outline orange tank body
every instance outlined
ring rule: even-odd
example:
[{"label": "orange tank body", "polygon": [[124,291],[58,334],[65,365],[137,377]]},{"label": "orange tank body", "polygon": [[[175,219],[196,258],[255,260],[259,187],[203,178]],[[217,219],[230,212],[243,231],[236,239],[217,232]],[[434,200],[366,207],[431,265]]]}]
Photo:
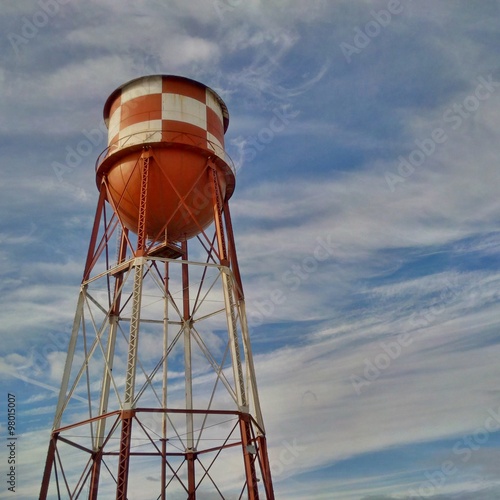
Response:
[{"label": "orange tank body", "polygon": [[146,231],[149,239],[158,240],[166,239],[173,242],[191,238],[199,233],[213,221],[213,205],[209,163],[215,168],[222,197],[226,199],[231,196],[235,184],[234,172],[224,149],[224,136],[229,120],[227,109],[223,101],[214,91],[202,84],[186,78],[166,75],[153,75],[134,80],[113,91],[104,108],[104,117],[108,130],[108,147],[98,160],[97,169],[97,183],[99,188],[105,177],[108,187],[108,201],[112,203],[124,225],[133,232],[137,233],[141,187],[141,155],[149,157],[147,196],[146,203]]}]

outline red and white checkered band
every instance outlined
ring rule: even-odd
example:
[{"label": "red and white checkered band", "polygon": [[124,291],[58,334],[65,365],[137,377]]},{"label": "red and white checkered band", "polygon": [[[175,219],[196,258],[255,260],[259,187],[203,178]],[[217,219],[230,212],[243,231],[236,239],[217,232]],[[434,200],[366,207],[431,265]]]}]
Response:
[{"label": "red and white checkered band", "polygon": [[219,157],[224,158],[224,124],[223,109],[215,93],[208,88],[186,79],[158,75],[140,78],[125,85],[117,94],[109,109],[107,120],[108,130],[108,144],[111,154],[123,148],[137,144],[159,142],[178,142],[196,145],[214,151]]}]

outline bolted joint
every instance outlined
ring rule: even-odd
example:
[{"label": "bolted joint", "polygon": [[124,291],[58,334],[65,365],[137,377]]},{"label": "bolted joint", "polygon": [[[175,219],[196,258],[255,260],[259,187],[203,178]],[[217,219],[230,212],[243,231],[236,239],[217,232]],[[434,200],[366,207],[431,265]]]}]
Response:
[{"label": "bolted joint", "polygon": [[134,409],[123,409],[121,413],[121,419],[124,420],[130,419],[134,417],[136,412],[136,410]]}]

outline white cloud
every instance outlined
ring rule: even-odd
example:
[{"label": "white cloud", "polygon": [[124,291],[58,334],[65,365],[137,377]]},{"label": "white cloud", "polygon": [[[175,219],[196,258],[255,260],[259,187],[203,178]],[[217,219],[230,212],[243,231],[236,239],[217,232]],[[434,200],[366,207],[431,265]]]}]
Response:
[{"label": "white cloud", "polygon": [[[449,348],[478,334],[486,325],[495,326],[495,306],[480,314],[472,314],[452,320],[441,319],[418,332],[418,336],[378,378],[364,387],[360,396],[356,394],[350,381],[352,375],[363,376],[364,360],[369,359],[373,363],[376,356],[384,352],[380,345],[380,338],[386,338],[386,343],[395,341],[392,332],[396,324],[377,324],[375,317],[370,325],[366,325],[362,334],[363,340],[354,350],[348,347],[353,338],[348,336],[303,344],[298,348],[281,350],[258,359],[257,370],[273,455],[278,454],[280,442],[296,437],[302,449],[300,458],[287,468],[287,477],[349,457],[406,443],[429,441],[457,436],[472,432],[488,417],[488,409],[496,409],[498,405],[494,397],[486,395],[495,385],[486,381],[494,379],[495,368],[493,352],[499,347],[481,347],[481,340],[471,341],[471,349],[454,351]],[[375,331],[379,340],[370,340]],[[304,422],[308,428],[311,432],[304,432]],[[465,401],[461,394],[468,394]],[[306,397],[309,392],[315,397]]]},{"label": "white cloud", "polygon": [[[92,168],[98,147],[59,182],[51,162],[64,162],[68,150],[85,138],[83,131],[100,126],[102,106],[111,90],[142,73],[175,72],[202,80],[221,91],[232,114],[229,136],[241,150],[268,125],[274,109],[283,103],[300,112],[239,174],[241,181],[231,201],[239,257],[256,351],[257,374],[278,492],[284,498],[323,498],[356,499],[376,493],[404,497],[410,483],[419,484],[437,456],[449,456],[442,439],[457,440],[483,425],[489,409],[498,408],[497,369],[498,291],[497,256],[500,208],[498,197],[499,88],[459,122],[455,109],[474,93],[480,76],[487,77],[496,68],[497,2],[486,2],[473,8],[466,2],[405,2],[404,11],[347,65],[339,46],[373,18],[372,11],[387,8],[387,0],[374,2],[278,0],[274,2],[141,1],[132,4],[106,0],[87,4],[70,3],[17,54],[7,45],[0,74],[4,97],[2,130],[6,147],[2,207],[7,217],[1,230],[2,320],[6,341],[0,364],[3,378],[26,396],[22,413],[35,428],[22,437],[31,449],[23,454],[22,498],[36,498],[49,435],[35,434],[55,403],[64,357],[62,339],[68,340],[96,197]],[[337,479],[320,477],[320,468],[373,453],[431,441],[440,453],[409,462],[408,471]],[[473,488],[467,474],[476,470],[494,478],[494,457],[481,448],[461,479],[450,481],[442,493],[453,494]],[[447,136],[413,172],[398,170],[399,154],[406,158],[439,127]],[[33,2],[19,2],[5,10],[7,31],[20,28],[23,15],[34,15]],[[145,365],[159,347],[148,329],[141,338]],[[170,372],[172,394],[183,396],[183,373],[173,365]],[[218,355],[224,346],[210,327],[204,338]],[[386,368],[371,368],[372,379],[365,378],[367,366],[386,361],[390,344],[394,358]],[[92,391],[97,390],[102,367],[91,363]],[[28,372],[35,362],[42,363],[46,374],[41,380]],[[208,386],[208,375],[195,369],[197,390]],[[125,366],[123,342],[116,357],[117,372]],[[406,347],[393,345],[404,331],[412,338]],[[284,461],[282,453],[295,444],[301,452]],[[315,470],[313,481],[294,481],[299,474]],[[401,177],[391,191],[387,171]],[[281,298],[273,302],[271,292],[281,292]],[[352,377],[362,382],[357,394]]]}]

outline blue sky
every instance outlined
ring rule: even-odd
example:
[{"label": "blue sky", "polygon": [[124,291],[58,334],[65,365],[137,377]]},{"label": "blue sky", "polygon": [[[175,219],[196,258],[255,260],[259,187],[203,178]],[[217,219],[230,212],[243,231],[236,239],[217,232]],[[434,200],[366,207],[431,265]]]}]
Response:
[{"label": "blue sky", "polygon": [[[0,228],[1,322],[0,370],[3,392],[0,407],[7,410],[7,392],[16,394],[19,423],[19,498],[37,498],[49,435],[97,197],[93,164],[105,145],[101,110],[109,94],[122,83],[144,74],[178,74],[199,80],[218,91],[227,104],[231,116],[225,144],[239,171],[231,207],[255,353],[258,382],[267,430],[277,498],[294,500],[491,499],[500,497],[500,368],[500,272],[499,121],[500,111],[500,3],[496,0],[376,0],[271,0],[142,0],[133,2],[40,0],[11,2],[2,6],[0,52],[2,178],[0,202],[3,215]],[[6,485],[0,486],[0,498],[7,498]]]}]

